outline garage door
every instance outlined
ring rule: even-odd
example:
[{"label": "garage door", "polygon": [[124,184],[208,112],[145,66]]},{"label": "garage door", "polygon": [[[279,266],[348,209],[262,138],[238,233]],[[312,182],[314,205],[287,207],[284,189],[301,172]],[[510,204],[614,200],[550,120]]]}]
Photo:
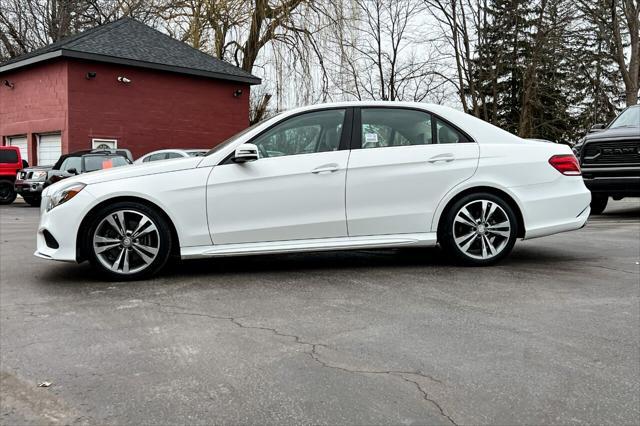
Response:
[{"label": "garage door", "polygon": [[16,136],[12,137],[7,137],[7,144],[10,146],[14,146],[19,147],[22,159],[28,161],[27,139],[26,136]]},{"label": "garage door", "polygon": [[39,135],[38,140],[38,165],[43,166],[56,164],[55,163],[61,155],[61,134],[47,134],[45,135]]}]

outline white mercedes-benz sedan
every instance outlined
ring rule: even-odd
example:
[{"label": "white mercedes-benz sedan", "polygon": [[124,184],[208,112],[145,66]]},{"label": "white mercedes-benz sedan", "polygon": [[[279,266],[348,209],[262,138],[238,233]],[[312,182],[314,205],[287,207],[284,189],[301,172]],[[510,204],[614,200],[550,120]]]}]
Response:
[{"label": "white mercedes-benz sedan", "polygon": [[205,156],[130,166],[85,174],[56,183],[44,191],[35,255],[48,259],[77,262],[88,260],[107,277],[118,279],[138,279],[158,272],[173,254],[184,259],[291,252],[440,245],[455,260],[468,265],[489,265],[508,255],[518,238],[528,239],[581,228],[589,217],[590,194],[583,183],[578,163],[568,146],[521,139],[488,123],[448,107],[414,103],[382,102],[351,102],[312,106],[285,112],[245,130],[209,151]]}]

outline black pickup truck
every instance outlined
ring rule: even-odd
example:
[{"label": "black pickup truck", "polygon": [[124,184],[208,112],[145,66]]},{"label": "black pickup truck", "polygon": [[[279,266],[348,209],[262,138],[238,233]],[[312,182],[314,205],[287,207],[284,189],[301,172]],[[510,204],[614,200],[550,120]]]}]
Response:
[{"label": "black pickup truck", "polygon": [[635,105],[624,110],[608,125],[598,124],[594,125],[586,136],[574,146],[574,152],[579,159],[585,184],[592,194],[591,210],[592,214],[600,214],[605,210],[609,197],[616,199],[621,199],[625,197],[640,197],[640,105]]},{"label": "black pickup truck", "polygon": [[28,204],[35,207],[41,205],[41,193],[45,187],[68,177],[109,167],[117,167],[132,164],[132,157],[130,151],[125,149],[111,150],[94,149],[79,151],[69,154],[62,155],[53,166],[45,167],[40,166],[24,168],[18,172],[15,187],[16,192],[20,194]]}]

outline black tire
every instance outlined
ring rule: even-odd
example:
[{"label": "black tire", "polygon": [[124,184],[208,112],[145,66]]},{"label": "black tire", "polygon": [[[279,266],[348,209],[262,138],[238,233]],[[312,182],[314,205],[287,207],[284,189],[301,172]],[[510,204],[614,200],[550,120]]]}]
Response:
[{"label": "black tire", "polygon": [[608,195],[592,194],[592,199],[590,205],[592,215],[599,215],[603,213],[606,208],[609,199]]},{"label": "black tire", "polygon": [[0,180],[0,205],[7,205],[13,203],[17,196],[14,186],[13,182],[9,180]]},{"label": "black tire", "polygon": [[[516,215],[510,205],[498,196],[488,193],[473,193],[463,197],[451,205],[443,215],[439,225],[438,236],[439,243],[446,253],[458,263],[470,266],[487,266],[497,263],[511,252],[517,239],[518,223]],[[488,219],[483,222],[482,217],[483,200],[487,202],[486,209]],[[464,207],[471,215],[468,220],[463,219],[468,216],[462,212]],[[469,222],[473,222],[474,226],[470,226]],[[467,245],[467,251],[462,249]],[[487,252],[487,258],[483,255]],[[458,219],[459,215],[463,216]]]},{"label": "black tire", "polygon": [[[84,237],[83,250],[92,266],[101,272],[108,279],[121,281],[136,280],[147,278],[159,272],[166,264],[170,256],[172,244],[172,236],[169,223],[163,216],[154,209],[138,202],[117,202],[102,209],[96,214]],[[148,232],[139,238],[135,238],[136,232],[143,220],[135,221],[139,216],[144,217],[153,225],[143,225],[142,231],[155,227],[154,231]],[[121,213],[125,224],[125,237],[110,224],[109,217],[118,227],[121,221],[118,217]],[[94,242],[94,237],[101,238],[99,242]],[[155,253],[146,249],[158,249]],[[145,258],[151,258],[152,252],[155,257],[151,260]],[[98,249],[103,249],[100,253],[96,253]],[[120,240],[119,244],[113,241]],[[136,270],[138,266],[143,269]],[[113,262],[112,267],[107,267]]]},{"label": "black tire", "polygon": [[41,203],[41,196],[39,195],[22,195],[22,196],[26,203],[33,207],[40,207]]}]

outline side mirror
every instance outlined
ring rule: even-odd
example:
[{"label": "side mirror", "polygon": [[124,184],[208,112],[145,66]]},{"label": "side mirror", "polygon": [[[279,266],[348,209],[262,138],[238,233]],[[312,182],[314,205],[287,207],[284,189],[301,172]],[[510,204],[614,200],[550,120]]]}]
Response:
[{"label": "side mirror", "polygon": [[245,143],[236,148],[232,161],[236,163],[244,163],[252,161],[258,160],[259,157],[257,145],[249,143]]},{"label": "side mirror", "polygon": [[599,124],[594,124],[589,130],[590,134],[592,132],[595,132],[603,130],[606,126],[606,124],[598,123]]},{"label": "side mirror", "polygon": [[71,168],[66,171],[66,172],[70,174],[78,175],[78,173],[76,169],[77,168]]}]

